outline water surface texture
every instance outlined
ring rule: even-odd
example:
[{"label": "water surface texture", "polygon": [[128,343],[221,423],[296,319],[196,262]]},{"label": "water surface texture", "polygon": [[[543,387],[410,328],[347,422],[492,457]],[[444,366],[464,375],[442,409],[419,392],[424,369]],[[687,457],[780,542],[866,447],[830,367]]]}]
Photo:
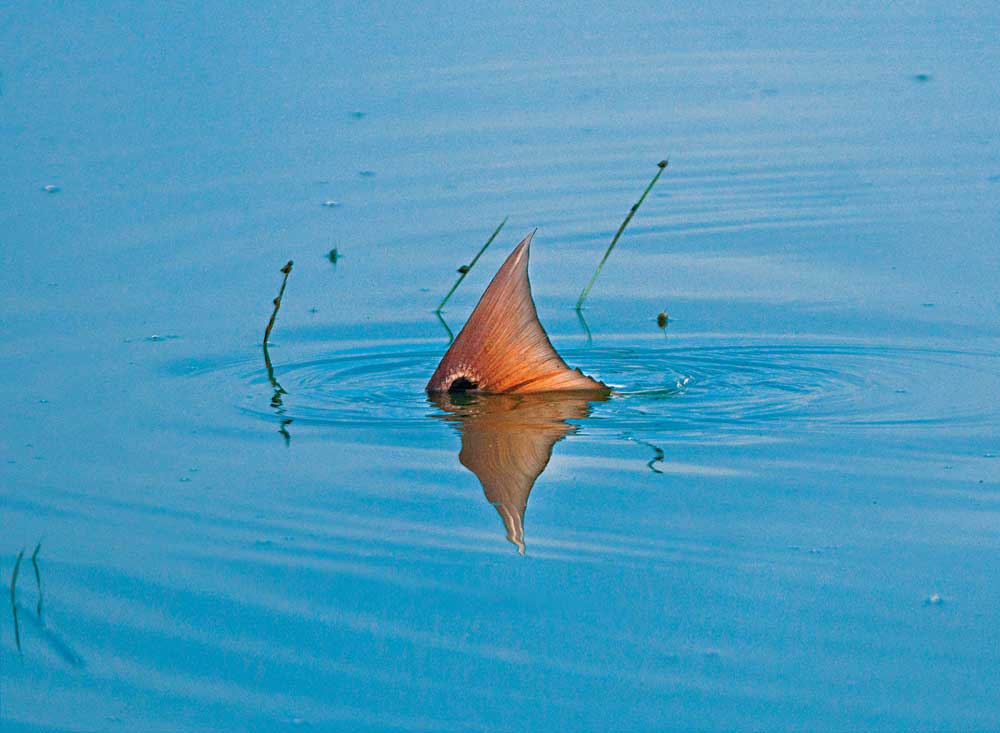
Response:
[{"label": "water surface texture", "polygon": [[[217,731],[1000,730],[1000,164],[1000,23],[993,3],[742,4],[673,8],[428,8],[412,14],[391,4],[299,4],[270,11],[214,4],[25,3],[0,9],[0,345],[3,362],[1,579],[9,587],[21,548],[15,591],[0,616],[0,720],[4,731]],[[426,397],[424,383],[508,251],[536,226],[530,272],[541,319],[567,361],[615,387],[609,397]],[[671,164],[624,234],[579,318],[571,307],[624,215],[667,154]],[[431,311],[484,240],[507,214],[508,223],[437,320]],[[287,260],[294,263],[265,367],[261,338]]]}]

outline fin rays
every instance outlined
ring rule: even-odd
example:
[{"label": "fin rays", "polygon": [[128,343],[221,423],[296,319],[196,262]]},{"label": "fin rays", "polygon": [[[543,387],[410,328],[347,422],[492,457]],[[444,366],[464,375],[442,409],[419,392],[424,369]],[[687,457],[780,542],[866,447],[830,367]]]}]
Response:
[{"label": "fin rays", "polygon": [[444,392],[455,389],[456,385],[489,393],[519,393],[574,390],[581,391],[608,390],[605,385],[585,375],[577,369],[570,369],[554,349],[538,319],[528,280],[528,259],[532,233],[519,243],[492,280],[466,324],[442,359],[427,385],[427,392]]}]

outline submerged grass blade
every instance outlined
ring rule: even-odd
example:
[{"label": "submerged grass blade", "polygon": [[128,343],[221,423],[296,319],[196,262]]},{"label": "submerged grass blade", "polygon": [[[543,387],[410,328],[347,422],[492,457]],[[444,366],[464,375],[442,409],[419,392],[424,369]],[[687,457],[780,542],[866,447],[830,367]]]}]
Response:
[{"label": "submerged grass blade", "polygon": [[38,556],[41,545],[41,541],[39,541],[34,550],[31,557],[36,582],[38,598],[36,609],[36,614],[39,620],[42,621],[43,603],[43,596],[42,583],[40,575],[40,569],[38,563]]},{"label": "submerged grass blade", "polygon": [[18,618],[26,621],[32,626],[49,648],[70,665],[79,669],[84,668],[86,664],[82,656],[74,649],[70,643],[54,630],[45,624],[43,620],[34,615],[31,610],[17,603]]},{"label": "submerged grass blade", "polygon": [[440,313],[443,308],[452,295],[478,260],[498,235],[507,221],[509,217],[505,217],[468,265],[464,266],[459,269],[459,277],[438,306],[434,313]]},{"label": "submerged grass blade", "polygon": [[583,289],[577,302],[575,308],[580,310],[604,265],[616,245],[618,240],[636,212],[660,177],[668,164],[668,160],[664,160],[659,163],[657,172],[636,203],[632,206],[624,220],[618,229],[611,242],[599,263],[587,286]]},{"label": "submerged grass blade", "polygon": [[592,335],[588,325],[581,309],[577,308],[576,311],[577,317],[586,338],[587,346],[592,346]]},{"label": "submerged grass blade", "polygon": [[10,588],[11,605],[12,611],[16,646],[20,654],[21,648],[16,596],[16,586],[20,567],[25,551],[23,547],[16,558],[12,574]]}]

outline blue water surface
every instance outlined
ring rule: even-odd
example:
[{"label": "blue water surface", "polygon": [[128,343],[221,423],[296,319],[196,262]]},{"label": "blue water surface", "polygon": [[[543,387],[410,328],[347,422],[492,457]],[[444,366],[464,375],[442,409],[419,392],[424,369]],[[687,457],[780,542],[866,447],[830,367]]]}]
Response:
[{"label": "blue water surface", "polygon": [[[5,408],[0,416],[1,578],[15,587],[0,617],[0,719],[4,731],[287,731],[1000,730],[1000,276],[1000,20],[992,3],[704,3],[696,6],[297,4],[270,7],[185,3],[25,3],[0,7],[0,332]],[[616,388],[607,399],[428,399],[422,387],[503,258],[535,226],[530,276],[541,319],[566,360]],[[671,164],[631,222],[579,316],[572,306],[623,218],[666,156]],[[509,221],[438,318],[431,311],[504,216]],[[265,362],[260,342],[286,260],[294,263]]]}]

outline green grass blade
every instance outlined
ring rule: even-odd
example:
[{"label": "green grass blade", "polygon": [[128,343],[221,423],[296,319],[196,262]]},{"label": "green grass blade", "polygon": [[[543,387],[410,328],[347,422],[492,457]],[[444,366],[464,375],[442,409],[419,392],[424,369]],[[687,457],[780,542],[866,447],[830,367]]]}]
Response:
[{"label": "green grass blade", "polygon": [[616,245],[620,237],[636,212],[660,177],[668,164],[668,160],[663,160],[658,165],[659,169],[636,203],[631,208],[613,238],[586,287],[582,291],[575,307],[577,311],[581,309],[605,263]]}]

